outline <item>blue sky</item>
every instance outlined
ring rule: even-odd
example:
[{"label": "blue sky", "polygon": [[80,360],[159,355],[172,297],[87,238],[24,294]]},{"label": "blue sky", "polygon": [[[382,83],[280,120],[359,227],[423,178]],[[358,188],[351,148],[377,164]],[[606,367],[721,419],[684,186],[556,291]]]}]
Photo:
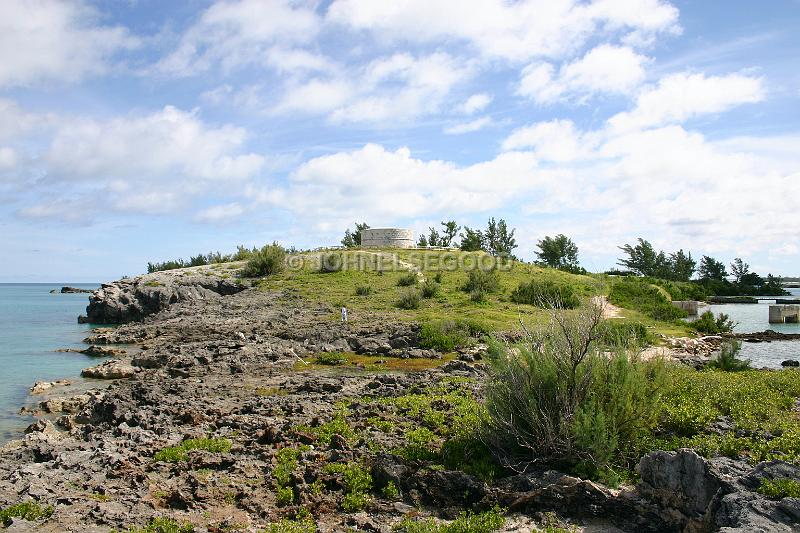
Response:
[{"label": "blue sky", "polygon": [[795,214],[800,196],[800,2],[695,1],[633,0],[482,0],[184,1],[73,2],[5,0],[0,5],[0,236],[5,258],[0,264],[0,281],[99,281],[140,273],[147,262],[278,241],[303,248],[337,243],[346,228],[361,220],[375,226],[408,226],[419,232],[446,219],[481,227],[490,216],[505,218],[517,231],[520,257],[531,259],[538,238],[563,232],[578,242],[582,264],[593,271],[614,266],[618,246],[642,236],[669,252],[681,248],[727,260],[740,255],[758,272],[799,275],[800,238]]}]

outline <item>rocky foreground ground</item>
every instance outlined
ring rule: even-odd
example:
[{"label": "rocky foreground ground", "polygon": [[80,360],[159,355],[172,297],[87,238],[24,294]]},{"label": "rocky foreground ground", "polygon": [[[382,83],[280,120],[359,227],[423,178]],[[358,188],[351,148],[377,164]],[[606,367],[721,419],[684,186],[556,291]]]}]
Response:
[{"label": "rocky foreground ground", "polygon": [[[319,531],[392,531],[404,520],[428,516],[450,520],[462,512],[502,508],[507,519],[501,531],[530,531],[553,520],[588,531],[795,531],[800,520],[800,499],[768,500],[755,491],[763,478],[800,478],[797,467],[777,461],[754,466],[729,459],[704,460],[692,451],[651,453],[639,463],[640,484],[615,490],[552,470],[502,474],[489,481],[462,456],[458,469],[431,459],[424,448],[433,440],[421,428],[447,429],[462,420],[462,398],[479,398],[483,370],[479,348],[454,359],[419,347],[415,325],[394,323],[385,316],[353,316],[347,325],[333,319],[336,310],[310,305],[290,292],[264,292],[206,272],[192,271],[125,280],[94,294],[88,314],[93,321],[122,322],[118,328],[97,330],[87,342],[100,347],[137,346],[128,356],[94,369],[87,376],[117,379],[70,399],[63,382],[47,388],[50,398],[39,407],[41,418],[23,437],[0,450],[0,506],[31,500],[54,508],[50,518],[34,522],[12,519],[8,531],[106,531],[146,526],[155,516],[193,523],[196,531],[294,531],[282,519],[314,520]],[[373,356],[367,368],[305,366],[319,354],[343,352]],[[415,372],[387,371],[382,365],[393,359],[433,361]]]}]

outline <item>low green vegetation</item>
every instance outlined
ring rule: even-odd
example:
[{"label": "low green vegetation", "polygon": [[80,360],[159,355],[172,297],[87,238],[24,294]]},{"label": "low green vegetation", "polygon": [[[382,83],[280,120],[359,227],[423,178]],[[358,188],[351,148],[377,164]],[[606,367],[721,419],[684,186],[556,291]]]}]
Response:
[{"label": "low green vegetation", "polygon": [[269,524],[266,528],[258,533],[316,533],[317,526],[315,521],[309,512],[305,509],[301,510],[294,519],[285,519]]},{"label": "low green vegetation", "polygon": [[573,309],[580,305],[580,301],[573,288],[569,285],[560,285],[548,280],[532,280],[521,284],[511,293],[511,300],[516,303],[521,303],[543,308],[550,308]]},{"label": "low green vegetation", "polygon": [[126,530],[124,533],[195,533],[195,527],[189,523],[181,523],[173,519],[161,517],[152,518],[148,524],[143,527],[132,527]]},{"label": "low green vegetation", "polygon": [[500,280],[497,271],[493,269],[487,270],[477,268],[469,271],[467,280],[463,287],[463,291],[469,293],[480,292],[485,294],[498,292],[500,288]]},{"label": "low green vegetation", "polygon": [[762,481],[758,489],[759,493],[773,499],[780,499],[788,497],[795,498],[800,498],[800,484],[797,480],[785,478],[779,478],[772,480],[764,478]]},{"label": "low green vegetation", "polygon": [[633,321],[605,320],[598,327],[598,341],[603,345],[609,347],[617,347],[637,349],[653,343],[655,339],[651,333],[643,323]]},{"label": "low green vegetation", "polygon": [[720,353],[707,364],[708,368],[731,372],[737,372],[751,369],[749,360],[743,360],[736,358],[741,348],[741,343],[736,340],[730,340],[723,343],[720,347]]},{"label": "low green vegetation", "polygon": [[148,263],[147,268],[147,273],[183,268],[206,265],[224,263],[236,261],[242,261],[248,259],[250,255],[256,252],[256,248],[250,250],[240,244],[234,254],[222,254],[219,252],[211,252],[207,254],[200,254],[192,257],[188,260],[181,259],[169,260],[162,262]]},{"label": "low green vegetation", "polygon": [[18,518],[29,521],[35,521],[48,519],[53,515],[54,509],[50,506],[43,506],[31,501],[26,501],[3,508],[0,512],[0,525],[6,526],[10,524],[13,518]]},{"label": "low green vegetation", "polygon": [[317,355],[314,361],[317,364],[331,366],[337,366],[344,365],[348,363],[348,359],[343,353],[339,352],[328,352],[324,353],[321,353]]},{"label": "low green vegetation", "polygon": [[421,294],[423,298],[433,298],[437,296],[440,290],[440,285],[436,282],[431,280],[427,280],[421,284]]},{"label": "low green vegetation", "polygon": [[607,299],[612,303],[618,306],[638,311],[654,320],[663,321],[673,321],[687,316],[686,312],[672,305],[670,295],[664,290],[639,278],[624,278],[613,282]]},{"label": "low green vegetation", "polygon": [[[706,456],[722,455],[736,458],[745,457],[754,462],[775,459],[781,459],[796,464],[800,463],[800,420],[792,409],[800,395],[800,370],[790,369],[774,372],[755,371],[727,372],[708,370],[699,372],[685,367],[675,366],[669,368],[665,385],[658,404],[659,422],[654,435],[644,446],[647,450],[691,448]],[[720,429],[712,430],[711,426],[718,421],[725,421]]]},{"label": "low green vegetation", "polygon": [[319,255],[319,263],[318,272],[328,274],[343,271],[345,263],[343,254],[338,252],[327,252]]},{"label": "low green vegetation", "polygon": [[241,272],[241,277],[259,277],[277,274],[285,269],[286,257],[286,252],[284,248],[276,242],[251,252],[244,267]]},{"label": "low green vegetation", "polygon": [[178,462],[187,460],[189,451],[196,450],[203,450],[215,453],[226,453],[230,451],[232,444],[230,440],[226,438],[219,437],[217,438],[207,438],[189,439],[176,446],[168,447],[159,451],[154,455],[153,460],[157,462]]},{"label": "low green vegetation", "polygon": [[275,484],[276,494],[276,500],[279,505],[289,505],[294,502],[295,496],[291,484],[292,475],[298,466],[298,460],[302,452],[302,449],[288,448],[281,448],[276,455],[276,464],[272,473]]},{"label": "low green vegetation", "polygon": [[371,294],[373,290],[371,286],[369,285],[358,285],[355,290],[355,294],[359,296],[367,296]]},{"label": "low green vegetation", "polygon": [[397,300],[396,305],[398,308],[406,310],[412,310],[420,308],[422,297],[420,291],[416,289],[409,288],[401,292]]},{"label": "low green vegetation", "polygon": [[505,522],[502,512],[498,507],[481,513],[463,512],[454,520],[450,522],[440,522],[433,519],[407,519],[401,522],[394,530],[408,533],[489,533],[501,529]]},{"label": "low green vegetation", "polygon": [[373,480],[368,468],[362,464],[357,462],[351,462],[346,464],[342,463],[330,463],[326,465],[323,470],[326,474],[337,475],[344,491],[344,495],[341,504],[342,509],[347,512],[355,512],[361,510],[368,504],[371,499],[371,493],[373,486]]},{"label": "low green vegetation", "polygon": [[408,287],[418,284],[419,279],[415,272],[409,272],[402,275],[398,280],[397,285],[403,287]]},{"label": "low green vegetation", "polygon": [[443,320],[428,322],[421,325],[419,336],[420,347],[438,350],[445,353],[451,352],[457,348],[468,344],[470,340],[488,334],[490,329],[485,325],[475,320],[460,320]]}]

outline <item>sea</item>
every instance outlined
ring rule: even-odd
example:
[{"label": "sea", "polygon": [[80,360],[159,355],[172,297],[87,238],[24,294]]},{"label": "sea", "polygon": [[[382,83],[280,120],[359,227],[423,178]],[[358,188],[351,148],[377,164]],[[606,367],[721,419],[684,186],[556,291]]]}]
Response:
[{"label": "sea", "polygon": [[[800,334],[800,324],[770,324],[768,320],[769,305],[775,305],[775,299],[761,300],[756,304],[715,304],[710,306],[710,310],[715,314],[726,313],[736,324],[733,331],[741,333],[759,332],[769,329],[784,333],[793,333]],[[738,358],[749,359],[754,368],[781,368],[781,362],[791,359],[800,361],[800,341],[775,341],[767,343],[743,343]],[[787,290],[791,295],[778,298],[800,298],[800,288],[791,288]],[[700,308],[700,313],[709,308]]]},{"label": "sea", "polygon": [[95,290],[100,284],[80,284],[64,283],[42,284],[12,284],[0,284],[0,377],[0,443],[19,437],[22,431],[35,419],[19,415],[20,408],[34,400],[29,394],[29,388],[37,381],[51,381],[64,378],[72,380],[78,387],[87,382],[79,377],[82,369],[99,363],[102,359],[88,357],[82,354],[56,351],[65,348],[86,348],[82,341],[89,333],[92,326],[77,323],[78,315],[85,314],[89,293],[61,294],[59,289],[64,286]]}]

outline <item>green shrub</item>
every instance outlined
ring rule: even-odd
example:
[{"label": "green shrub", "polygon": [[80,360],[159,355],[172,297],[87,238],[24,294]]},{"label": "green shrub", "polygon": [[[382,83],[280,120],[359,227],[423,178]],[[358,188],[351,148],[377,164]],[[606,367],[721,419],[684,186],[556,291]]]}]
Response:
[{"label": "green shrub", "polygon": [[736,340],[731,340],[723,343],[720,347],[720,352],[718,356],[710,361],[707,366],[710,368],[730,372],[734,372],[750,370],[750,360],[741,360],[736,357],[741,348],[741,343]]},{"label": "green shrub", "polygon": [[429,428],[422,427],[407,430],[405,434],[405,439],[407,444],[397,449],[396,453],[407,460],[422,461],[430,461],[437,458],[438,454],[433,444],[437,437]]},{"label": "green shrub", "polygon": [[486,293],[493,293],[498,291],[500,287],[500,283],[498,274],[495,269],[490,270],[474,269],[469,272],[467,281],[462,288],[463,292],[471,293],[474,291],[480,291]]},{"label": "green shrub", "polygon": [[433,281],[437,283],[441,284],[443,279],[443,274],[441,271],[437,271],[433,278]]},{"label": "green shrub", "polygon": [[402,292],[401,292],[396,304],[398,308],[409,310],[420,308],[421,300],[421,295],[419,291],[415,289],[408,289]]},{"label": "green shrub", "polygon": [[308,511],[304,509],[292,520],[288,519],[283,519],[277,522],[269,524],[261,533],[317,533],[317,526],[315,521]]},{"label": "green shrub", "polygon": [[729,317],[727,314],[721,313],[715,317],[712,311],[706,311],[696,320],[689,325],[698,332],[712,335],[732,332],[735,324]]},{"label": "green shrub", "polygon": [[470,292],[470,300],[474,303],[479,303],[477,304],[485,303],[487,299],[487,293],[483,290],[477,289]]},{"label": "green shrub", "polygon": [[549,280],[542,281],[536,280],[532,280],[528,282],[520,284],[511,294],[511,300],[516,303],[528,304],[544,308],[550,308],[573,309],[580,305],[580,301],[578,297],[571,286],[557,284]]},{"label": "green shrub", "polygon": [[11,522],[12,518],[20,518],[29,521],[36,521],[50,518],[55,510],[50,506],[43,507],[36,503],[29,501],[20,503],[10,506],[0,510],[0,525],[7,525]]},{"label": "green shrub", "polygon": [[672,305],[670,300],[656,287],[638,278],[624,278],[613,283],[607,299],[615,305],[622,307],[639,311],[655,320],[672,321],[688,316],[686,312]]},{"label": "green shrub", "polygon": [[448,523],[440,523],[433,519],[405,519],[396,528],[407,533],[490,533],[503,527],[505,520],[500,509],[496,508],[481,513],[463,512],[454,520]]},{"label": "green shrub", "polygon": [[440,288],[439,284],[435,282],[430,280],[426,280],[421,286],[421,293],[423,298],[432,298],[436,296],[439,292]]},{"label": "green shrub", "polygon": [[488,482],[497,478],[502,471],[502,467],[496,461],[489,448],[474,435],[458,436],[448,440],[442,445],[439,455],[443,465],[450,470],[459,470]]},{"label": "green shrub", "polygon": [[270,245],[266,245],[260,249],[251,253],[241,273],[242,277],[258,277],[272,275],[283,271],[285,267],[286,255],[285,249],[276,242]]},{"label": "green shrub", "polygon": [[325,466],[324,471],[330,474],[340,474],[341,478],[341,482],[345,494],[343,498],[341,506],[344,511],[349,512],[353,512],[358,511],[364,508],[371,498],[369,493],[372,489],[373,483],[372,477],[368,469],[363,464],[352,462],[347,464],[336,463],[332,463]]},{"label": "green shrub", "polygon": [[356,295],[361,296],[366,296],[370,295],[373,291],[373,288],[369,285],[361,285],[357,286],[355,291]]},{"label": "green shrub", "polygon": [[272,474],[275,482],[276,494],[276,500],[279,505],[288,505],[294,502],[294,491],[290,485],[293,473],[297,468],[301,450],[294,448],[281,448],[276,455],[276,465],[273,470]]},{"label": "green shrub", "polygon": [[638,459],[639,440],[651,433],[658,423],[657,408],[660,388],[664,377],[663,364],[657,361],[643,362],[623,351],[608,357],[595,341],[601,321],[599,309],[589,308],[577,312],[553,311],[551,323],[518,348],[518,354],[510,353],[492,360],[492,371],[486,394],[487,421],[483,434],[503,462],[547,461],[571,466],[591,464],[598,470],[612,465],[629,465]]},{"label": "green shrub", "polygon": [[606,346],[615,347],[625,347],[638,348],[650,344],[653,339],[651,334],[645,325],[639,322],[635,322],[616,320],[606,320],[600,324],[598,329],[599,333],[599,341]]},{"label": "green shrub", "polygon": [[786,478],[779,478],[772,480],[765,479],[762,480],[758,490],[759,493],[773,499],[780,499],[788,497],[796,498],[800,498],[800,484],[797,480]]},{"label": "green shrub", "polygon": [[195,529],[193,525],[189,523],[180,523],[173,519],[160,517],[152,519],[147,525],[142,528],[134,527],[128,529],[126,533],[194,533]]},{"label": "green shrub", "polygon": [[419,279],[415,272],[408,272],[400,277],[398,280],[397,285],[403,287],[407,287],[415,285],[418,283]]},{"label": "green shrub", "polygon": [[329,252],[320,254],[320,261],[319,272],[324,273],[329,273],[340,272],[344,267],[344,257],[342,253],[336,252]]},{"label": "green shrub", "polygon": [[456,348],[467,344],[470,337],[474,337],[482,335],[488,334],[489,330],[485,325],[473,320],[443,320],[439,321],[427,322],[421,326],[419,336],[419,343],[422,348],[434,349],[444,353],[454,351]]},{"label": "green shrub", "polygon": [[177,462],[187,460],[189,451],[196,450],[205,450],[214,453],[226,453],[230,451],[232,444],[230,440],[226,438],[218,437],[220,438],[207,438],[189,439],[176,446],[164,448],[155,454],[153,460],[157,462],[161,461],[166,462]]},{"label": "green shrub", "polygon": [[343,354],[339,352],[325,352],[317,355],[315,359],[315,363],[324,365],[335,366],[343,365],[348,363],[347,357]]},{"label": "green shrub", "polygon": [[386,498],[391,500],[395,500],[399,498],[400,494],[399,490],[394,482],[390,480],[381,490],[382,495]]}]

